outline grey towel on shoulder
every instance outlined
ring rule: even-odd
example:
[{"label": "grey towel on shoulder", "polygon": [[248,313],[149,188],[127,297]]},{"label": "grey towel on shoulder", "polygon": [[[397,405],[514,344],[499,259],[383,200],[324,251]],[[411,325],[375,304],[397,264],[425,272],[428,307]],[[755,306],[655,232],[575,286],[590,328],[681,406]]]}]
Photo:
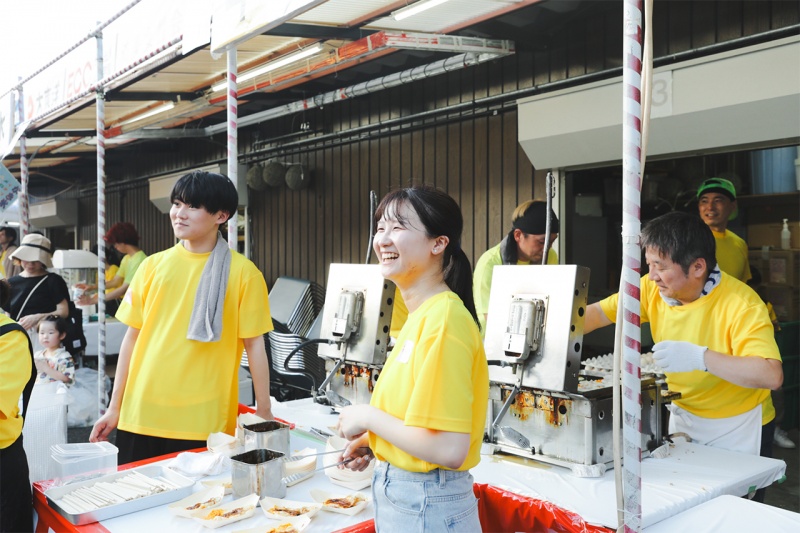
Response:
[{"label": "grey towel on shoulder", "polygon": [[202,273],[198,287],[187,334],[187,339],[205,342],[215,342],[220,340],[222,327],[222,319],[223,309],[231,263],[231,253],[225,240],[218,234],[217,242],[209,257]]}]

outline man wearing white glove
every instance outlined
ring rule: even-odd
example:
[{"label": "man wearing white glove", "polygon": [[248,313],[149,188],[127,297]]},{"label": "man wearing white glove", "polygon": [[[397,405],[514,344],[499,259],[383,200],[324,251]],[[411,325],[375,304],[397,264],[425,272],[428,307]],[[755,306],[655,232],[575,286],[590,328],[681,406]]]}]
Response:
[{"label": "man wearing white glove", "polygon": [[[642,242],[649,273],[641,278],[641,322],[650,322],[654,342],[653,355],[655,363],[664,369],[670,390],[681,393],[681,399],[672,402],[669,433],[684,432],[689,434],[694,442],[745,453],[770,456],[775,413],[769,391],[779,388],[783,380],[782,363],[765,305],[750,287],[718,269],[716,265],[714,235],[702,220],[687,213],[672,212],[651,221],[642,231]],[[618,295],[614,295],[587,307],[584,333],[612,324],[616,318]]]}]

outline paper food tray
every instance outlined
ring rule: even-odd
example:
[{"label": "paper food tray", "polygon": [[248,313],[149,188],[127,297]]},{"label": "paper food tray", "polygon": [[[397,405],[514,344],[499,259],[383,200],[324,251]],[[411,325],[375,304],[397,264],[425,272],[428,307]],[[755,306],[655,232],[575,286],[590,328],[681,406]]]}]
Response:
[{"label": "paper food tray", "polygon": [[279,512],[271,512],[275,506],[293,509],[298,509],[305,508],[307,512],[297,516],[306,516],[309,518],[313,517],[322,507],[322,504],[318,502],[309,502],[297,501],[268,497],[264,497],[260,502],[261,507],[266,517],[272,520],[284,520],[292,517]]},{"label": "paper food tray", "polygon": [[[150,508],[174,502],[191,494],[194,482],[189,479],[162,465],[148,465],[129,470],[121,471],[92,479],[49,489],[44,493],[50,506],[72,524],[81,525],[101,521]],[[158,493],[117,504],[107,506],[83,513],[73,514],[64,510],[58,502],[62,497],[80,487],[93,485],[98,482],[110,482],[122,477],[129,475],[133,470],[151,478],[160,476],[177,485],[180,488],[169,491]]]},{"label": "paper food tray", "polygon": [[[209,509],[198,511],[192,514],[192,519],[207,528],[214,529],[228,525],[249,518],[253,515],[258,504],[258,494],[252,494],[219,506]],[[207,518],[211,513],[218,512],[224,513],[240,508],[244,511],[231,517],[225,518]]]},{"label": "paper food tray", "polygon": [[301,517],[289,518],[283,518],[279,521],[273,521],[271,524],[243,530],[235,531],[232,533],[278,533],[285,532],[287,526],[293,527],[295,531],[302,532],[312,521],[306,516],[299,516]]},{"label": "paper food tray", "polygon": [[[313,500],[322,504],[322,509],[326,511],[334,512],[352,516],[362,511],[366,506],[370,499],[362,493],[356,492],[349,494],[333,494],[323,490],[317,489],[311,489],[309,493]],[[348,497],[356,497],[359,501],[353,507],[343,508],[324,504],[328,499],[335,498],[345,498]]]}]

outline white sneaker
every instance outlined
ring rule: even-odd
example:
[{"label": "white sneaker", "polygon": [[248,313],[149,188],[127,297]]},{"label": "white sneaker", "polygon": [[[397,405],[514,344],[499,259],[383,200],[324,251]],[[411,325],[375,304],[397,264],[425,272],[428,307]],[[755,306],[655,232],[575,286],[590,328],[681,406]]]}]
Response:
[{"label": "white sneaker", "polygon": [[777,446],[781,448],[788,449],[794,449],[796,445],[789,437],[786,431],[776,426],[775,430],[773,443]]}]

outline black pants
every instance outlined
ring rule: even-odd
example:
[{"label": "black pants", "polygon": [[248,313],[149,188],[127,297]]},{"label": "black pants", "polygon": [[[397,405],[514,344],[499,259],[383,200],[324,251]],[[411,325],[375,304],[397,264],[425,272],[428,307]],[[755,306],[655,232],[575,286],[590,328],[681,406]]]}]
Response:
[{"label": "black pants", "polygon": [[[762,426],[762,432],[760,450],[760,456],[771,458],[773,457],[773,441],[776,421],[774,420]],[[765,489],[758,489],[752,500],[763,504],[765,496]]]},{"label": "black pants", "polygon": [[0,450],[0,532],[33,532],[33,515],[32,496],[29,475],[28,462],[23,446],[23,438],[21,433],[17,440],[7,448]]},{"label": "black pants", "polygon": [[120,465],[132,462],[177,452],[206,447],[206,441],[173,439],[143,435],[116,429],[116,445],[119,450],[118,461]]}]

